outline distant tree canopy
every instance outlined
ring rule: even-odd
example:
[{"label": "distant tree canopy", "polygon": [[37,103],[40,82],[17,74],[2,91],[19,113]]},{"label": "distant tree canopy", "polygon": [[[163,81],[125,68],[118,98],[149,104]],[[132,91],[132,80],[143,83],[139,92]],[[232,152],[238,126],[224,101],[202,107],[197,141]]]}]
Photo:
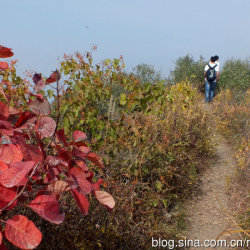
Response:
[{"label": "distant tree canopy", "polygon": [[144,84],[149,83],[153,83],[151,84],[164,80],[160,71],[156,71],[154,67],[154,66],[142,63],[133,68],[133,72],[136,77]]},{"label": "distant tree canopy", "polygon": [[[197,87],[200,91],[204,92],[204,71],[205,65],[209,62],[201,56],[198,60],[194,60],[193,55],[186,55],[186,56],[178,58],[175,63],[175,67],[173,71],[172,70],[168,79],[163,78],[161,72],[155,70],[154,66],[146,64],[140,64],[133,68],[133,75],[140,80],[142,84],[150,83],[152,84],[163,80],[166,82],[173,84],[178,83],[182,81],[189,81],[193,86]],[[226,89],[228,88],[234,91],[235,95],[238,95],[240,99],[242,95],[250,86],[250,58],[244,60],[240,59],[230,59],[226,61],[220,69],[220,74],[219,81],[217,85],[217,89]]]},{"label": "distant tree canopy", "polygon": [[190,55],[186,55],[177,59],[175,68],[171,73],[170,78],[173,83],[175,83],[188,80],[189,81],[193,84],[195,84],[199,86],[204,82],[204,68],[206,64],[206,62],[202,56],[200,56],[199,60],[195,61],[193,57]]},{"label": "distant tree canopy", "polygon": [[[218,87],[223,89],[228,88],[235,90],[238,92],[246,91],[250,86],[250,59],[243,60],[237,59],[230,59],[225,62],[223,66],[220,70],[220,75],[219,80]],[[175,69],[171,72],[170,79],[172,83],[176,83],[187,80],[198,88],[203,91],[204,89],[204,68],[207,63],[201,55],[199,61],[195,61],[191,55],[186,55],[186,56],[178,58],[176,62]]]},{"label": "distant tree canopy", "polygon": [[219,82],[219,84],[221,88],[228,88],[236,90],[246,91],[250,86],[250,59],[243,60],[237,59],[230,59],[225,62],[221,74]]}]

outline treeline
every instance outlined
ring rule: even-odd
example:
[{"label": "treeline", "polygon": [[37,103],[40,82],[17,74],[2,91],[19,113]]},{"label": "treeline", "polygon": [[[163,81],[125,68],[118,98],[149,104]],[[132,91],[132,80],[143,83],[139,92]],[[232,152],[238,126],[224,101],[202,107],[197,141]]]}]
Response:
[{"label": "treeline", "polygon": [[[194,58],[190,55],[186,55],[186,56],[178,58],[175,63],[175,67],[170,73],[169,77],[163,77],[160,71],[156,71],[152,65],[142,64],[138,65],[134,68],[133,73],[144,83],[148,82],[153,83],[159,81],[163,81],[168,84],[172,84],[177,83],[183,81],[189,81],[193,85],[202,91],[204,90],[204,71],[205,65],[209,62],[201,56],[198,60],[194,60]],[[249,58],[244,60],[240,59],[230,59],[225,61],[222,66],[220,70],[220,77],[218,86],[218,90],[229,88],[239,94],[243,94],[250,86],[250,62]]]}]

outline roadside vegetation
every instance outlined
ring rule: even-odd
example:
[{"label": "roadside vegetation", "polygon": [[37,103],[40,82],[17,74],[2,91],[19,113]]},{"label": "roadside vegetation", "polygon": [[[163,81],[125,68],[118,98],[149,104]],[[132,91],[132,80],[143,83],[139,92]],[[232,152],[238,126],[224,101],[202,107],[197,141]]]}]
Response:
[{"label": "roadside vegetation", "polygon": [[[234,215],[236,220],[241,228],[243,229],[242,235],[249,237],[250,220],[249,201],[249,192],[250,188],[249,184],[250,172],[250,155],[249,151],[250,143],[250,132],[249,128],[250,112],[250,63],[249,58],[245,60],[235,59],[226,60],[221,71],[219,82],[217,83],[216,97],[212,106],[211,109],[216,121],[216,126],[218,133],[224,135],[230,145],[231,145],[235,152],[234,156],[238,164],[238,183],[230,183],[232,187],[237,186],[238,197],[235,202],[239,204]],[[195,62],[191,56],[187,55],[188,56],[177,59],[176,69],[172,72],[172,78],[180,80],[194,78],[192,82],[194,86],[203,91],[200,87],[202,83],[202,79],[195,78],[196,75],[194,72],[199,72],[198,76],[201,76],[204,70],[205,61],[201,58]]]},{"label": "roadside vegetation", "polygon": [[[237,161],[238,165],[239,184],[240,184],[238,200],[239,201],[238,214],[236,214],[237,220],[240,226],[245,230],[243,233],[245,237],[249,237],[250,220],[249,199],[249,193],[250,187],[249,183],[250,175],[250,131],[249,127],[250,115],[250,63],[248,60],[244,61],[240,60],[230,60],[225,63],[221,77],[220,88],[221,90],[216,99],[214,106],[214,112],[217,118],[217,127],[220,133],[224,135],[232,146],[235,152],[234,156]],[[232,183],[232,185],[237,185],[237,183]]]},{"label": "roadside vegetation", "polygon": [[[43,240],[37,249],[58,249],[64,247],[68,249],[119,249],[148,248],[151,244],[151,237],[178,238],[180,230],[185,228],[185,216],[180,208],[182,203],[196,187],[199,174],[208,166],[214,150],[214,144],[209,125],[209,117],[200,104],[200,93],[203,89],[203,72],[205,63],[202,57],[197,62],[189,55],[177,60],[176,67],[168,79],[163,78],[160,72],[155,71],[153,66],[142,64],[137,66],[132,73],[125,72],[123,59],[106,60],[99,64],[94,64],[91,53],[81,54],[77,53],[71,56],[65,56],[56,74],[61,74],[60,88],[52,83],[40,85],[45,78],[41,74],[38,82],[34,76],[30,83],[16,76],[14,65],[2,72],[2,83],[9,82],[15,86],[12,99],[24,110],[31,109],[27,97],[30,88],[37,89],[33,98],[43,97],[51,101],[51,116],[56,122],[56,129],[60,131],[64,130],[67,140],[72,141],[76,140],[75,130],[85,132],[84,144],[77,144],[78,149],[83,152],[74,151],[76,157],[80,157],[82,162],[88,162],[88,169],[83,170],[94,174],[92,184],[97,183],[98,192],[106,190],[116,202],[115,206],[101,202],[108,210],[97,203],[95,187],[89,194],[89,209],[80,208],[86,216],[79,212],[79,200],[67,192],[61,194],[60,204],[63,211],[67,211],[64,221],[61,225],[55,225],[39,217],[26,207],[16,211],[32,219],[43,235]],[[248,164],[249,136],[249,90],[249,78],[244,78],[246,74],[250,76],[249,63],[232,60],[225,64],[221,77],[219,93],[216,98],[215,113],[218,117],[218,127],[226,136],[230,135],[236,142],[236,157],[239,163],[239,171],[245,174],[249,172]],[[59,143],[64,144],[64,135],[60,134],[60,139],[52,137],[50,153],[56,155]],[[227,79],[232,77],[230,67],[234,69],[234,63],[238,64],[237,69],[244,77],[236,75],[233,83]],[[241,217],[243,229],[249,227],[249,218],[245,210]],[[98,154],[88,156],[92,151],[85,152],[86,148],[91,149]],[[75,162],[80,170],[84,168],[83,163]],[[1,91],[1,101],[6,102],[3,92]],[[2,84],[4,93],[8,85]],[[95,165],[100,166],[105,168],[96,169]],[[65,178],[58,174],[58,180]],[[233,93],[237,93],[236,101]],[[68,174],[67,170],[63,170],[64,174]],[[238,78],[240,83],[236,84]]]}]

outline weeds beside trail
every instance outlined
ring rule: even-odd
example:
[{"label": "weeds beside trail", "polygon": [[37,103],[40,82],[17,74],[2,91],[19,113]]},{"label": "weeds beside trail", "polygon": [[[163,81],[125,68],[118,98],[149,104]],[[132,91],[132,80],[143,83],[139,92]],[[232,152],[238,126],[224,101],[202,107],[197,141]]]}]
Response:
[{"label": "weeds beside trail", "polygon": [[[238,170],[238,164],[234,157],[234,150],[223,137],[217,128],[217,117],[214,112],[216,104],[204,105],[204,109],[211,115],[210,124],[216,144],[215,159],[211,167],[206,170],[200,179],[200,189],[197,195],[186,205],[187,217],[189,221],[187,230],[183,235],[192,240],[198,239],[201,243],[205,240],[227,239],[228,245],[232,239],[244,239],[248,235],[247,230],[244,230],[238,223],[237,217],[235,217],[235,212],[239,212],[239,205],[242,206],[242,202],[247,202],[246,197],[242,197],[244,201],[240,201],[239,197],[244,194],[242,185],[247,186],[247,182],[242,178],[241,174]],[[218,248],[215,249],[243,249],[243,247],[235,248]],[[199,248],[202,249],[211,249],[209,248]],[[237,184],[241,181],[241,185]],[[189,248],[193,250],[197,248]]]},{"label": "weeds beside trail", "polygon": [[[0,99],[2,107],[2,127],[0,133],[7,136],[2,138],[2,161],[6,160],[4,140],[14,135],[12,143],[27,146],[21,160],[42,162],[43,166],[38,172],[34,182],[29,177],[21,193],[29,182],[38,186],[24,193],[19,205],[1,215],[1,222],[7,221],[16,213],[31,219],[43,235],[43,239],[37,249],[95,249],[151,249],[153,239],[179,240],[183,235],[191,239],[206,240],[227,237],[243,238],[239,234],[227,235],[225,231],[243,231],[244,237],[248,235],[249,219],[246,208],[247,201],[246,197],[249,172],[248,166],[249,136],[248,122],[249,118],[249,94],[244,80],[242,90],[235,95],[223,90],[214,104],[202,107],[197,88],[201,82],[195,75],[203,77],[198,71],[203,69],[201,60],[196,66],[200,69],[189,72],[194,86],[185,80],[174,84],[166,84],[164,80],[156,83],[142,82],[133,74],[125,73],[123,59],[105,60],[101,65],[93,64],[91,54],[77,54],[65,57],[59,69],[51,74],[46,80],[38,72],[32,77],[33,85],[17,77],[14,62],[10,68],[0,72],[3,80],[0,90]],[[70,186],[71,193],[65,185],[59,199],[53,196],[56,202],[56,215],[60,215],[60,220],[50,220],[44,215],[40,217],[27,206],[40,189],[39,195],[48,195],[45,187],[58,181],[63,182]],[[200,193],[186,207],[190,221],[189,230],[184,235],[179,233],[186,228],[185,214],[182,210],[183,203],[196,193]],[[43,124],[33,120],[34,116],[49,115],[51,112],[57,123],[50,117],[45,117],[54,124],[44,129]],[[106,194],[105,189],[116,199],[110,204],[110,197],[108,193],[108,203],[95,198],[101,192]],[[3,211],[15,200],[6,201],[6,195],[1,196]],[[7,122],[10,116],[19,114],[19,110],[13,111],[14,107],[26,112],[21,118],[13,117]],[[235,148],[225,142],[222,136],[231,137]],[[18,192],[20,183],[17,181],[9,193]],[[8,158],[2,169],[7,172],[11,163]],[[45,90],[55,79],[57,87],[56,91],[53,86]],[[17,249],[5,239],[8,249]],[[59,71],[63,88],[59,90]],[[1,223],[0,238],[5,229]],[[234,211],[241,216],[240,220],[235,216]],[[52,108],[46,99],[51,99]],[[210,160],[215,155],[212,167]],[[74,198],[81,191],[81,196]],[[101,204],[108,206],[108,211]],[[98,154],[91,153],[90,148]],[[30,87],[35,89],[30,93]],[[27,145],[33,145],[31,150]],[[8,48],[7,53],[12,54]]]}]

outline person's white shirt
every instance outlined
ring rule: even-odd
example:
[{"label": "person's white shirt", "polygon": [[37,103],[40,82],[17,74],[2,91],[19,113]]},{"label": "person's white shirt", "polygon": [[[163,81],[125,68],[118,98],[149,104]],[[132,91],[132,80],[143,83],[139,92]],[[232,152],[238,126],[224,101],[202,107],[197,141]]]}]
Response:
[{"label": "person's white shirt", "polygon": [[[214,67],[216,64],[215,71],[218,72],[219,72],[219,66],[216,62],[212,62],[210,61],[209,63],[210,67]],[[209,68],[208,64],[207,66],[206,64],[204,71],[206,72]],[[206,77],[205,80],[207,80]]]},{"label": "person's white shirt", "polygon": [[220,63],[218,60],[214,62],[217,64],[217,70],[215,71],[219,71],[220,69]]}]

